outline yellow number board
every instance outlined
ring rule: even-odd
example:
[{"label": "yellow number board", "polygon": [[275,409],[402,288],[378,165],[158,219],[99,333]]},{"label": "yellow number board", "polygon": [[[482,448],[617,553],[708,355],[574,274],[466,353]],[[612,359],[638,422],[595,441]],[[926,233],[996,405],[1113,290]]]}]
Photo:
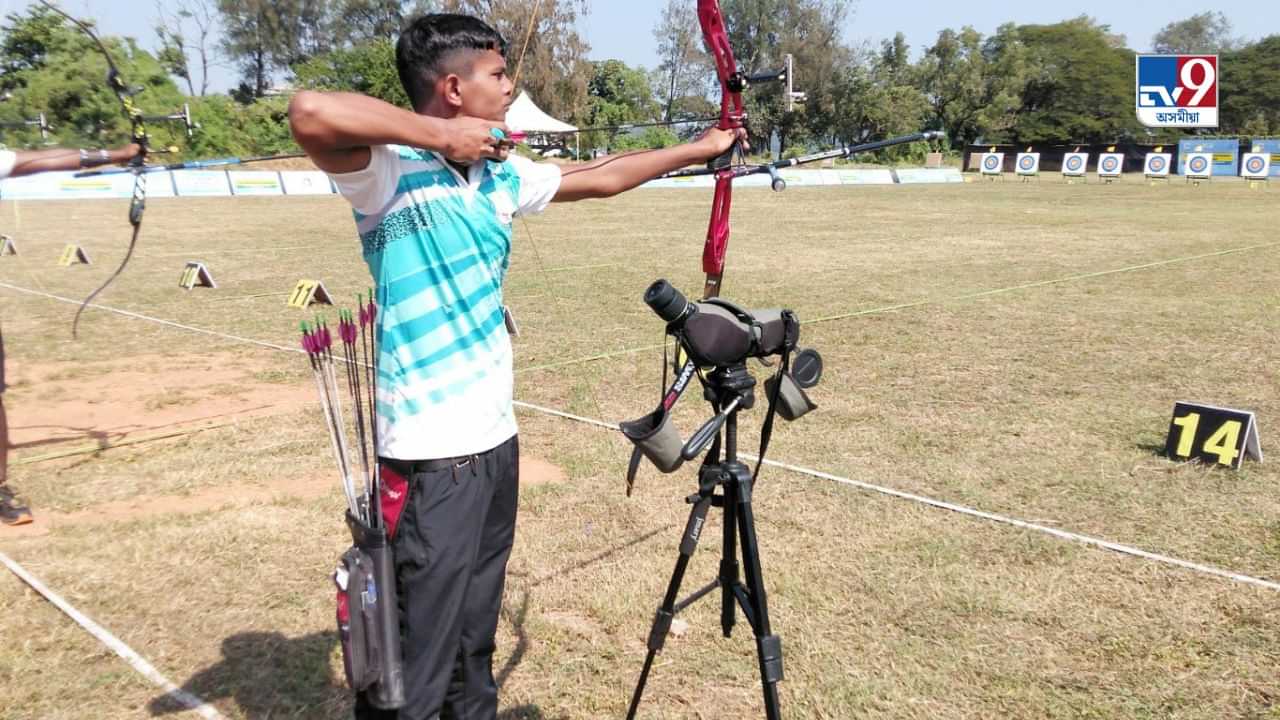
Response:
[{"label": "yellow number board", "polygon": [[1166,441],[1166,453],[1173,460],[1200,460],[1235,469],[1239,469],[1244,458],[1248,456],[1261,463],[1262,454],[1255,416],[1250,412],[1186,402],[1176,402]]}]

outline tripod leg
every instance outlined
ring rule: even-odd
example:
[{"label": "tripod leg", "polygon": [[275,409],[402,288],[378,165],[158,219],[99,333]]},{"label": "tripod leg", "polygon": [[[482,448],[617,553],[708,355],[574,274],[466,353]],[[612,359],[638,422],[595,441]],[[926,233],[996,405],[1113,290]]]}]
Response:
[{"label": "tripod leg", "polygon": [[722,553],[719,568],[719,580],[722,595],[721,614],[722,633],[725,638],[731,637],[736,621],[736,611],[737,607],[736,590],[740,583],[740,570],[737,557],[737,493],[731,482],[724,486],[724,515]]},{"label": "tripod leg", "polygon": [[766,593],[762,576],[760,557],[751,504],[751,479],[748,474],[739,475],[738,486],[738,526],[741,542],[745,580],[747,586],[746,601],[751,605],[743,611],[753,621],[767,720],[780,720],[780,705],[777,683],[783,680],[783,664],[781,638],[771,633]]},{"label": "tripod leg", "polygon": [[657,654],[662,650],[676,611],[676,604],[680,586],[689,561],[697,546],[711,502],[710,496],[701,496],[693,505],[680,546],[679,555],[663,601],[655,616],[648,640],[648,650],[641,673],[628,710],[627,719],[634,720],[648,677]]}]

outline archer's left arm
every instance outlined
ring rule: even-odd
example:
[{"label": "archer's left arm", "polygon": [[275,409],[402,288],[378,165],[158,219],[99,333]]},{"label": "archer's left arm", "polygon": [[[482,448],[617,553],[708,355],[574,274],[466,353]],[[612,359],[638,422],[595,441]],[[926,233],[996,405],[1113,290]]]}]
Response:
[{"label": "archer's left arm", "polygon": [[136,156],[140,150],[139,145],[131,144],[115,150],[96,150],[54,149],[33,151],[21,150],[14,151],[15,158],[11,175],[15,177],[51,171],[68,171],[108,164],[124,163]]},{"label": "archer's left arm", "polygon": [[743,133],[712,128],[694,142],[657,150],[628,153],[579,166],[563,168],[560,188],[552,201],[561,202],[610,197],[632,189],[661,175],[695,164],[704,163],[725,153]]}]

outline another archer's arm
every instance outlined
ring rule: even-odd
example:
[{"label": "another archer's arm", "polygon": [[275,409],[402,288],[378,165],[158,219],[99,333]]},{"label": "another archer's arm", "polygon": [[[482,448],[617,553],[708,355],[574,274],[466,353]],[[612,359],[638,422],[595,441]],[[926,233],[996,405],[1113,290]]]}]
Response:
[{"label": "another archer's arm", "polygon": [[69,171],[109,164],[125,163],[140,153],[140,147],[134,143],[124,147],[111,150],[54,149],[33,151],[19,150],[10,152],[7,159],[12,161],[12,168],[5,168],[5,153],[0,153],[0,177],[12,176],[16,177],[51,171]]},{"label": "another archer's arm", "polygon": [[320,169],[330,173],[341,174],[364,170],[370,163],[370,147],[385,145],[404,145],[438,152],[455,162],[470,163],[483,158],[505,159],[507,151],[498,147],[491,131],[495,128],[507,132],[504,123],[462,116],[449,119],[415,113],[375,98],[355,93],[303,91],[295,95],[289,106],[290,126],[295,139]]},{"label": "another archer's arm", "polygon": [[692,164],[702,163],[723,155],[740,137],[745,143],[745,133],[741,131],[728,131],[712,128],[694,142],[657,150],[627,153],[595,161],[579,166],[563,167],[563,177],[554,201],[561,202],[610,197],[634,188],[654,178]]}]

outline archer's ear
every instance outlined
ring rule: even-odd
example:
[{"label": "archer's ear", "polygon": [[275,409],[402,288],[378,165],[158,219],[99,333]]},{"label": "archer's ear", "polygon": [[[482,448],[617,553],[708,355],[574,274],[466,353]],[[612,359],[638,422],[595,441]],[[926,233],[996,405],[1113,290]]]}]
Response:
[{"label": "archer's ear", "polygon": [[462,105],[461,78],[455,74],[447,74],[436,83],[436,92],[446,103],[455,108],[460,108]]}]

